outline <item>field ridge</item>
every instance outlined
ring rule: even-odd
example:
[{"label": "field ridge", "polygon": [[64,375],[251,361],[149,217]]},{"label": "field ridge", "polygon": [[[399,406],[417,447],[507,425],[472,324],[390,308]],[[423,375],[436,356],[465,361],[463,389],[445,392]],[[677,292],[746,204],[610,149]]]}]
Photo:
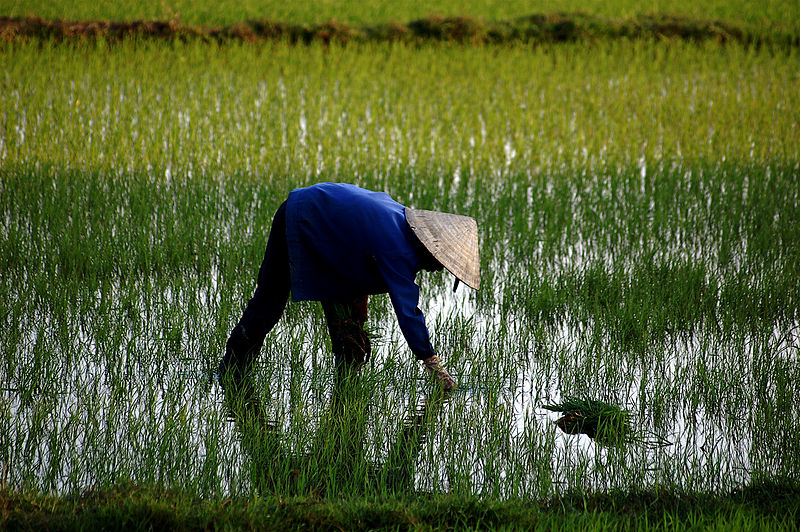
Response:
[{"label": "field ridge", "polygon": [[101,39],[112,42],[133,39],[269,42],[284,41],[295,44],[324,43],[397,42],[420,44],[428,42],[450,42],[475,45],[494,44],[537,44],[567,42],[586,42],[615,39],[674,39],[698,42],[709,41],[722,43],[733,42],[759,46],[800,47],[800,33],[787,27],[757,27],[742,23],[708,19],[699,19],[678,15],[648,14],[622,19],[614,19],[577,12],[569,13],[556,12],[534,14],[503,21],[487,22],[475,17],[432,15],[403,24],[394,22],[357,26],[333,20],[318,24],[290,23],[265,19],[248,21],[226,26],[191,25],[183,23],[180,19],[120,21],[98,20],[69,21],[65,20],[47,20],[37,16],[18,17],[0,16],[0,42],[12,42],[36,39],[72,42]]}]

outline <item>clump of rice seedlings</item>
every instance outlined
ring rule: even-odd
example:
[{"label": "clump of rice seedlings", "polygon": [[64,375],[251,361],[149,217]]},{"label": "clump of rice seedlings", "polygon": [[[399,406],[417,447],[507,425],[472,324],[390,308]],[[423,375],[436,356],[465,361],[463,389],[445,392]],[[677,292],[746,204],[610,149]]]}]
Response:
[{"label": "clump of rice seedlings", "polygon": [[599,400],[567,396],[561,403],[542,406],[548,410],[564,414],[556,422],[557,426],[567,434],[585,434],[601,445],[613,446],[634,443],[655,447],[669,445],[668,441],[652,433],[645,433],[635,428],[635,421],[630,411]]}]

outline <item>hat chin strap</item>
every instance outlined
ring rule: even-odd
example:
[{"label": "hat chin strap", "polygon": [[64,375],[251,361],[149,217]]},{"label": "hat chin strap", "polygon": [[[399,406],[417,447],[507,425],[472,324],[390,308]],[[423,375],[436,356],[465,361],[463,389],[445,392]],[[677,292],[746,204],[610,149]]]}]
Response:
[{"label": "hat chin strap", "polygon": [[455,293],[460,281],[456,276],[453,288],[453,293]]}]

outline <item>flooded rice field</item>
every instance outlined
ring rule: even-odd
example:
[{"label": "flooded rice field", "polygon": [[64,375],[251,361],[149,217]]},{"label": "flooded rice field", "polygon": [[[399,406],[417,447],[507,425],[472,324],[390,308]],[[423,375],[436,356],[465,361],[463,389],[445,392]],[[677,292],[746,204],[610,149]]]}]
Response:
[{"label": "flooded rice field", "polygon": [[[800,471],[800,203],[797,57],[731,46],[707,48],[676,43],[616,43],[586,49],[573,47],[495,50],[476,47],[272,48],[124,45],[109,50],[21,45],[0,54],[0,403],[0,483],[13,488],[68,493],[127,481],[189,488],[199,493],[353,494],[410,491],[543,498],[573,490],[670,488],[676,491],[725,491],[757,478],[796,478]],[[291,189],[322,180],[345,181],[386,192],[407,206],[469,215],[477,219],[481,243],[482,289],[453,291],[449,275],[420,273],[421,302],[436,350],[460,386],[446,401],[438,396],[407,348],[386,295],[371,298],[368,326],[374,352],[359,378],[337,387],[323,311],[317,303],[292,304],[267,340],[245,393],[232,399],[215,375],[228,336],[251,293],[274,211]],[[606,446],[583,434],[566,434],[555,423],[561,414],[544,408],[572,396],[600,400],[630,411],[635,440]]]}]

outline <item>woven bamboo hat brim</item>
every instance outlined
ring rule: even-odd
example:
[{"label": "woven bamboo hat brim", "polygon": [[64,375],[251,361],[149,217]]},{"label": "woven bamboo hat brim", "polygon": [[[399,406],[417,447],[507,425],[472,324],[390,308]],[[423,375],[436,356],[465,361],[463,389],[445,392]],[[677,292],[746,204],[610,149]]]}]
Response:
[{"label": "woven bamboo hat brim", "polygon": [[480,266],[477,222],[471,217],[441,212],[406,208],[405,212],[407,222],[415,234],[432,255],[449,271],[459,280],[475,290],[479,289],[480,283]]}]

